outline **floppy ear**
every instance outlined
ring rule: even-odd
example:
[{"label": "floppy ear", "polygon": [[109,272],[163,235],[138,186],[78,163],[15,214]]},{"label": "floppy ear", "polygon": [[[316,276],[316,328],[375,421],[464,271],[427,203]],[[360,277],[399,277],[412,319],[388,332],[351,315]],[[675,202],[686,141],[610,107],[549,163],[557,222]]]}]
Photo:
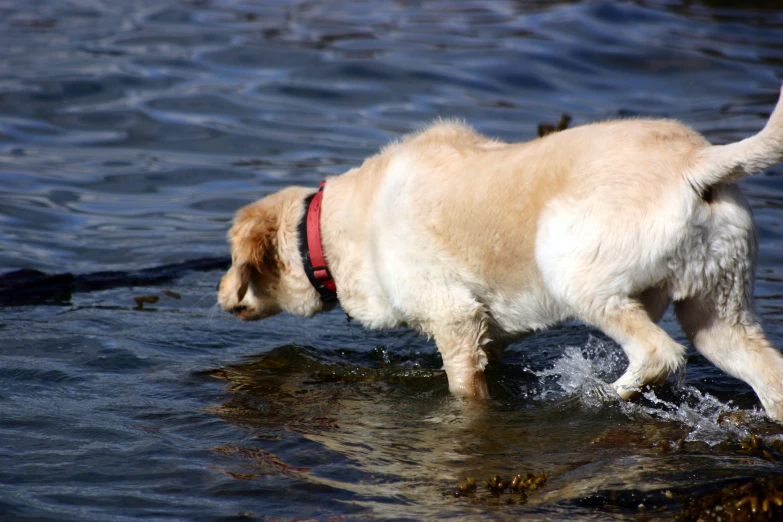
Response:
[{"label": "floppy ear", "polygon": [[266,205],[262,205],[257,202],[247,206],[240,210],[229,233],[232,250],[233,265],[240,280],[240,285],[237,298],[240,302],[247,290],[252,270],[255,269],[262,273],[275,266],[274,261],[277,245],[277,234],[279,226],[279,217],[274,209]]}]

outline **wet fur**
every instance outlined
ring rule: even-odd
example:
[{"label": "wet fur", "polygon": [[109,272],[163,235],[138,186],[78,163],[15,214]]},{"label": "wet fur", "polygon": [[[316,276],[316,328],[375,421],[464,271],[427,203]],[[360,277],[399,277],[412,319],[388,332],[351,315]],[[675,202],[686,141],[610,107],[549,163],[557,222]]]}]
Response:
[{"label": "wet fur", "polygon": [[[520,335],[575,318],[600,329],[623,347],[630,365],[613,386],[626,399],[645,385],[660,382],[684,363],[684,349],[656,324],[672,300],[679,319],[694,346],[721,369],[751,384],[771,417],[783,421],[783,356],[769,344],[752,309],[756,239],[751,210],[734,181],[783,161],[783,108],[779,105],[765,128],[757,135],[732,145],[714,146],[688,127],[670,120],[624,120],[584,125],[525,143],[509,144],[487,138],[459,122],[438,122],[419,133],[407,136],[343,175],[327,180],[321,222],[324,249],[344,311],[371,329],[409,325],[436,340],[453,394],[479,398],[488,397],[483,371],[491,356]],[[243,319],[259,319],[283,310],[307,317],[325,308],[304,274],[297,246],[297,226],[312,188],[290,187],[241,209],[229,234],[234,264],[220,282],[220,306]]]}]

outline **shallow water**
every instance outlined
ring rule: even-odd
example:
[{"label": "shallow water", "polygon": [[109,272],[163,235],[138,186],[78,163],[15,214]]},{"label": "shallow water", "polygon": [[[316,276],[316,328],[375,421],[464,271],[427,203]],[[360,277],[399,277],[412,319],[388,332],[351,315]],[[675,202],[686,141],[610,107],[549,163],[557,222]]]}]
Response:
[{"label": "shallow water", "polygon": [[[604,384],[623,369],[620,349],[597,332],[575,324],[537,334],[511,347],[502,364],[490,369],[491,402],[479,409],[449,397],[434,345],[408,331],[366,332],[337,311],[307,321],[283,315],[258,323],[242,324],[214,308],[218,272],[192,273],[165,287],[121,288],[74,295],[68,305],[0,309],[0,520],[200,520],[269,518],[522,518],[551,520],[670,519],[679,509],[679,495],[695,496],[730,482],[780,472],[782,429],[764,420],[753,392],[690,352],[688,370],[636,403],[606,402]],[[228,253],[224,236],[235,209],[291,182],[315,186],[324,176],[343,172],[389,141],[440,115],[464,118],[483,132],[507,140],[533,139],[537,124],[570,113],[576,123],[633,115],[680,118],[716,142],[732,142],[760,129],[776,98],[783,62],[783,4],[726,2],[521,2],[517,1],[397,2],[182,1],[5,0],[0,12],[0,273],[27,266],[49,272],[127,270]],[[773,344],[783,348],[783,186],[780,167],[741,183],[754,208],[760,232],[758,306]],[[550,480],[523,505],[493,499],[477,504],[452,494],[468,476],[480,478],[546,471]],[[135,310],[135,295],[160,295],[145,311]],[[770,455],[739,445],[753,432]],[[669,314],[663,327],[685,341]]]}]

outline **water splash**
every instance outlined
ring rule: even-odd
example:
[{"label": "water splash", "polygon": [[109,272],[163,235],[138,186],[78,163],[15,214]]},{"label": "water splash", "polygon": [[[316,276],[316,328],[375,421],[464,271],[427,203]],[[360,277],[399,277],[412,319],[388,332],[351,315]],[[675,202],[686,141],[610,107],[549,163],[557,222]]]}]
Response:
[{"label": "water splash", "polygon": [[598,339],[591,336],[583,347],[569,346],[551,368],[534,372],[539,379],[541,390],[537,398],[546,401],[577,397],[584,408],[597,409],[608,407],[617,408],[624,414],[634,420],[656,420],[676,423],[686,430],[685,442],[702,442],[712,446],[725,442],[747,439],[753,432],[769,424],[763,412],[757,409],[742,409],[729,402],[725,403],[713,396],[685,383],[684,371],[672,376],[661,389],[644,391],[638,399],[628,402],[620,400],[609,383],[623,372],[627,364],[627,360],[621,350],[616,344]]},{"label": "water splash", "polygon": [[747,439],[759,427],[767,423],[765,415],[757,409],[745,410],[731,404],[722,402],[713,396],[687,384],[679,384],[675,389],[677,401],[668,401],[658,397],[653,389],[643,394],[643,400],[620,404],[621,409],[630,416],[644,415],[662,420],[676,422],[688,429],[688,433],[683,439],[688,442],[704,442],[711,446],[725,442]]},{"label": "water splash", "polygon": [[560,399],[566,397],[578,396],[582,404],[589,408],[601,408],[608,402],[620,401],[609,383],[620,374],[627,363],[622,353],[614,345],[591,336],[584,347],[570,346],[566,348],[562,357],[556,361],[553,367],[533,373],[539,378],[542,388],[538,398],[544,400]]}]

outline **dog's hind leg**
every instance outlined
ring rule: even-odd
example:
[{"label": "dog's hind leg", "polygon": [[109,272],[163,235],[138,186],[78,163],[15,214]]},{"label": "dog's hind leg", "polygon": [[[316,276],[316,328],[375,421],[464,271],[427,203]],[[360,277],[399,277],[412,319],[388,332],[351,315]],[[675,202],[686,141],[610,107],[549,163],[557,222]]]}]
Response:
[{"label": "dog's hind leg", "polygon": [[590,310],[579,315],[583,321],[598,328],[621,345],[629,360],[629,365],[624,374],[612,385],[623,399],[629,399],[645,385],[661,383],[669,375],[683,364],[685,348],[676,342],[662,329],[653,322],[658,320],[665,309],[661,303],[649,310],[639,301],[630,298],[622,299],[616,298],[613,303],[602,306],[579,307],[583,310]]},{"label": "dog's hind leg", "polygon": [[[629,361],[628,367],[621,377],[613,383],[614,390],[624,399],[630,399],[644,386],[661,382],[684,363],[685,348],[676,342],[661,328],[656,324],[661,318],[669,304],[669,289],[664,286],[649,286],[642,292],[627,293],[628,277],[622,270],[618,270],[609,262],[594,263],[593,256],[582,253],[591,251],[592,245],[579,245],[579,239],[564,238],[551,234],[552,242],[543,245],[540,263],[549,290],[577,318],[587,324],[598,328],[621,346]],[[577,246],[562,254],[558,249],[575,243]],[[621,269],[631,261],[621,260]],[[554,243],[555,249],[548,249]]]},{"label": "dog's hind leg", "polygon": [[723,371],[748,383],[755,391],[769,416],[774,419],[783,422],[783,355],[769,343],[759,323],[748,310],[742,310],[738,313],[726,313],[724,309],[709,299],[690,298],[675,303],[676,314],[686,334],[696,349],[709,360]]},{"label": "dog's hind leg", "polygon": [[691,256],[676,283],[680,288],[674,292],[676,314],[687,336],[697,350],[723,371],[748,383],[756,392],[769,416],[783,423],[783,356],[768,341],[753,310],[754,273],[757,245],[750,207],[736,185],[713,187],[709,218],[704,226],[703,245],[689,249]]}]

